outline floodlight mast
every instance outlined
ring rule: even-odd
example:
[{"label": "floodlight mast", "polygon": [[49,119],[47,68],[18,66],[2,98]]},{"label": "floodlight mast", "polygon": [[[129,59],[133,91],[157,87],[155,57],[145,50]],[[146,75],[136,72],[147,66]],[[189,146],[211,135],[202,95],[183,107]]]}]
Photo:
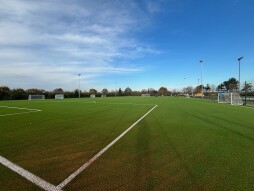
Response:
[{"label": "floodlight mast", "polygon": [[205,61],[201,60],[200,59],[201,67],[201,84],[202,98],[203,96],[203,62]]},{"label": "floodlight mast", "polygon": [[78,74],[79,78],[79,99],[80,97],[80,78],[81,74]]},{"label": "floodlight mast", "polygon": [[241,91],[240,86],[241,88],[240,81],[240,63],[243,58],[244,57],[240,57],[239,59],[238,57],[239,69],[239,95]]},{"label": "floodlight mast", "polygon": [[[185,83],[186,78],[184,76],[184,86],[186,85],[186,81]],[[186,87],[184,87],[184,94],[186,94]]]}]

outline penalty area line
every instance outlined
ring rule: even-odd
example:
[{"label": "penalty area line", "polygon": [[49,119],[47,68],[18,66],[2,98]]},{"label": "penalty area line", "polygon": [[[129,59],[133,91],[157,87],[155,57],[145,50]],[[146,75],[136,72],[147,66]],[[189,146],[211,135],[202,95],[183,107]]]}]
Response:
[{"label": "penalty area line", "polygon": [[136,125],[151,112],[158,106],[156,105],[151,109],[134,123],[127,129],[116,138],[110,143],[100,151],[97,154],[84,164],[78,169],[74,172],[61,183],[57,186],[58,189],[62,189],[64,187],[71,181],[79,174],[95,161],[98,158],[112,146],[120,139],[129,131]]},{"label": "penalty area line", "polygon": [[1,156],[0,157],[0,163],[13,171],[17,173],[29,181],[33,183],[43,189],[47,191],[61,191],[61,189],[60,189],[48,182],[35,175],[19,166],[13,163],[5,158]]},{"label": "penalty area line", "polygon": [[42,110],[36,109],[24,108],[16,107],[2,106],[0,106],[0,107],[4,108],[13,109],[25,110],[32,111],[40,111]]},{"label": "penalty area line", "polygon": [[14,115],[27,114],[25,113],[39,112],[43,110],[36,109],[24,108],[14,107],[4,106],[0,106],[0,108],[16,109],[21,110],[27,110],[25,112],[13,113],[8,114],[4,114],[0,115],[0,117],[10,116]]}]

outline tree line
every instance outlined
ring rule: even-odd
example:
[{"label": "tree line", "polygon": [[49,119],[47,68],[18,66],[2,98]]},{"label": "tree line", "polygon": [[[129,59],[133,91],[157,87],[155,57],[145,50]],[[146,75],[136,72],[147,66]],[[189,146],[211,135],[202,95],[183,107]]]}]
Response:
[{"label": "tree line", "polygon": [[[188,86],[183,88],[182,92],[190,94],[194,94],[201,93],[203,88],[203,93],[206,95],[212,94],[219,92],[238,92],[239,86],[239,81],[232,77],[216,86],[212,84],[201,85],[197,86],[194,89],[192,86]],[[243,83],[241,87],[241,94],[244,95],[246,91],[246,93],[251,96],[254,96],[254,92],[253,85],[250,83]]]},{"label": "tree line", "polygon": [[[54,99],[56,94],[64,94],[65,99],[66,98],[75,98],[79,97],[79,93],[80,93],[80,97],[90,97],[91,94],[95,94],[96,97],[101,97],[102,93],[103,94],[109,97],[116,96],[140,96],[143,94],[149,94],[152,96],[159,96],[164,95],[162,96],[167,96],[172,94],[166,87],[162,87],[158,90],[152,89],[154,88],[144,89],[140,91],[134,91],[129,87],[123,90],[120,88],[117,90],[112,90],[110,91],[106,88],[102,89],[102,91],[97,91],[97,90],[93,88],[88,91],[80,91],[76,89],[72,91],[66,91],[61,88],[57,88],[51,91],[47,91],[42,89],[38,89],[34,88],[25,90],[21,88],[12,89],[6,86],[0,86],[0,100],[21,100],[28,99],[29,94],[30,95],[45,95],[46,100],[47,99]],[[176,93],[180,94],[180,91]]]},{"label": "tree line", "polygon": [[[206,95],[215,94],[218,92],[228,92],[237,91],[239,86],[238,81],[234,78],[229,78],[229,79],[221,83],[217,86],[208,84],[204,85],[200,85],[195,87],[189,86],[185,87],[182,91],[178,91],[174,88],[171,92],[165,87],[161,87],[157,90],[151,88],[147,89],[143,89],[140,91],[133,91],[129,86],[123,90],[120,88],[117,90],[112,90],[110,91],[106,88],[102,89],[102,91],[98,91],[93,88],[88,91],[80,91],[80,97],[90,97],[91,94],[95,94],[96,97],[100,97],[103,94],[109,97],[112,96],[140,96],[143,94],[149,94],[152,96],[166,96],[173,95],[173,96],[185,94],[194,94],[201,93],[203,88],[203,93]],[[6,86],[0,86],[0,100],[17,100],[28,99],[28,95],[45,95],[45,99],[54,99],[56,94],[64,94],[64,98],[75,98],[79,97],[79,90],[77,89],[70,91],[66,91],[61,88],[57,88],[51,91],[47,91],[42,89],[38,89],[34,88],[25,90],[21,88],[12,89]],[[241,91],[244,95],[246,90],[248,96],[254,96],[253,84],[249,83],[243,84]]]}]

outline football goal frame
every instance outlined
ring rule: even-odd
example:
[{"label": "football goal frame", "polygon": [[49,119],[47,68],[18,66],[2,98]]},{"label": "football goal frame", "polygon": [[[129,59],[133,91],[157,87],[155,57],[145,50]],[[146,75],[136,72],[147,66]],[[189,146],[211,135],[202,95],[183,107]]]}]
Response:
[{"label": "football goal frame", "polygon": [[28,100],[45,100],[45,95],[29,95],[28,98]]},{"label": "football goal frame", "polygon": [[64,94],[56,94],[55,97],[55,99],[64,99]]},{"label": "football goal frame", "polygon": [[227,103],[233,105],[243,105],[243,103],[242,99],[239,94],[240,93],[233,92],[235,93],[218,93],[218,103]]}]

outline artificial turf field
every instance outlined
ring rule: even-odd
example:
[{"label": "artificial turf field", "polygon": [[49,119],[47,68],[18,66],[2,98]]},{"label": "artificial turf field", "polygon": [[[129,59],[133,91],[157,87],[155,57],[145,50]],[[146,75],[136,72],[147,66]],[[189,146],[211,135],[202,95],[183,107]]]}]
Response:
[{"label": "artificial turf field", "polygon": [[[0,155],[48,182],[56,186],[90,159],[113,140],[156,105],[159,105],[153,110],[118,141],[89,166],[65,186],[62,190],[198,190],[254,190],[254,109],[183,98],[167,97],[118,97],[114,98],[96,98],[32,101],[1,101],[0,106],[9,106],[0,108]],[[0,190],[42,190],[42,189],[0,163]],[[37,112],[29,112],[35,110],[18,109],[25,108],[41,110]]]}]

